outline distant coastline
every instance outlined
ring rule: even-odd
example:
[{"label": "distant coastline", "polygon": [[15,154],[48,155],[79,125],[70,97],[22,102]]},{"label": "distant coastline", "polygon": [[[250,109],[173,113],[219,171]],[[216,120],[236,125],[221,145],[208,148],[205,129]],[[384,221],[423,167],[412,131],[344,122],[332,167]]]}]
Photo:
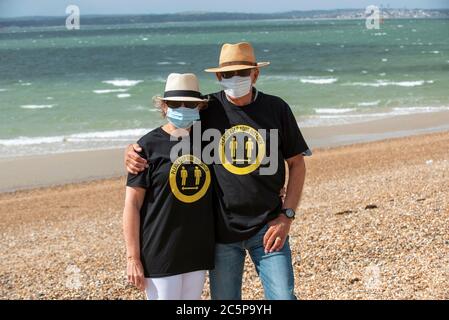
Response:
[{"label": "distant coastline", "polygon": [[[274,13],[243,13],[221,12],[184,12],[169,14],[164,14],[120,15],[93,15],[87,14],[82,16],[83,21],[83,25],[133,24],[144,23],[180,22],[201,21],[250,20],[324,20],[332,19],[339,20],[364,19],[366,17],[365,8],[359,9],[312,10],[306,11],[293,11]],[[449,19],[449,9],[414,9],[384,8],[380,7],[381,13],[383,18],[392,19],[423,19],[421,18]],[[61,18],[66,16],[34,16],[30,17],[0,17],[0,27],[8,27],[15,26],[19,27],[36,26],[59,26]]]}]

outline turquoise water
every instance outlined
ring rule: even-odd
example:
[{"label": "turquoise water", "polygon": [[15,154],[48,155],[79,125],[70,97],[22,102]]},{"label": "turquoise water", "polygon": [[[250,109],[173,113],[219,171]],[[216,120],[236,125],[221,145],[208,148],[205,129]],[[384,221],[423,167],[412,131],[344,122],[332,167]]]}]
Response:
[{"label": "turquoise water", "polygon": [[68,31],[63,27],[7,27],[0,29],[0,156],[24,154],[122,146],[163,122],[160,115],[152,109],[152,97],[163,92],[165,78],[171,72],[194,72],[199,76],[203,93],[219,90],[219,86],[213,75],[202,72],[205,67],[216,66],[221,43],[227,42],[250,41],[255,47],[258,61],[271,61],[271,66],[263,68],[257,86],[262,91],[282,96],[291,106],[301,126],[314,126],[344,123],[415,112],[429,112],[449,109],[449,20],[386,20],[379,30],[367,30],[363,20],[333,21],[306,21],[280,20],[276,21],[194,22],[97,26],[82,26],[80,31]]}]

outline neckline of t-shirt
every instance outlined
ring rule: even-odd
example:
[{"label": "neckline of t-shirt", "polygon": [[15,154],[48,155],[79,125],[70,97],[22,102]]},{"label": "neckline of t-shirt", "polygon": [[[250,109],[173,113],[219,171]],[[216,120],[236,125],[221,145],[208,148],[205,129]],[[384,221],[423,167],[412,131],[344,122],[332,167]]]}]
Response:
[{"label": "neckline of t-shirt", "polygon": [[253,94],[256,94],[256,98],[253,100],[248,104],[243,106],[239,106],[235,105],[231,102],[228,99],[225,92],[223,90],[222,92],[224,101],[227,105],[236,110],[240,110],[242,111],[245,109],[250,108],[258,103],[261,97],[262,92],[257,90],[255,87],[253,90]]}]

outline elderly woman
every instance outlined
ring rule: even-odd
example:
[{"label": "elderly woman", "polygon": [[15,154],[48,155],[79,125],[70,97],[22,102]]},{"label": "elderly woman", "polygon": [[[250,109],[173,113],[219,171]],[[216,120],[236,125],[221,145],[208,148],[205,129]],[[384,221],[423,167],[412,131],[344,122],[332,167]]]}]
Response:
[{"label": "elderly woman", "polygon": [[205,279],[206,270],[214,269],[214,226],[210,183],[211,177],[208,167],[192,154],[177,154],[174,160],[171,151],[182,134],[182,140],[190,140],[190,132],[194,121],[199,119],[199,111],[208,102],[201,97],[197,77],[192,74],[170,74],[167,79],[164,97],[157,98],[157,106],[168,122],[153,130],[137,141],[141,148],[140,154],[148,161],[149,165],[144,171],[137,173],[129,173],[127,180],[125,206],[123,216],[123,226],[127,252],[127,267],[128,281],[140,289],[145,290],[148,299],[176,300],[187,299],[200,299]]}]

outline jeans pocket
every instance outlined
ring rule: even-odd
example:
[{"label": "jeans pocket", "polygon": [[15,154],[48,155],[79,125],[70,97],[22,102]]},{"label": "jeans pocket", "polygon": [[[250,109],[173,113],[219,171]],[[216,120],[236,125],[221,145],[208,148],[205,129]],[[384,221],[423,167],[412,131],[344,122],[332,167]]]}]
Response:
[{"label": "jeans pocket", "polygon": [[265,234],[266,233],[268,229],[268,225],[266,223],[254,236],[249,239],[247,244],[251,247],[253,248],[256,247],[262,247],[263,245],[263,241]]}]

